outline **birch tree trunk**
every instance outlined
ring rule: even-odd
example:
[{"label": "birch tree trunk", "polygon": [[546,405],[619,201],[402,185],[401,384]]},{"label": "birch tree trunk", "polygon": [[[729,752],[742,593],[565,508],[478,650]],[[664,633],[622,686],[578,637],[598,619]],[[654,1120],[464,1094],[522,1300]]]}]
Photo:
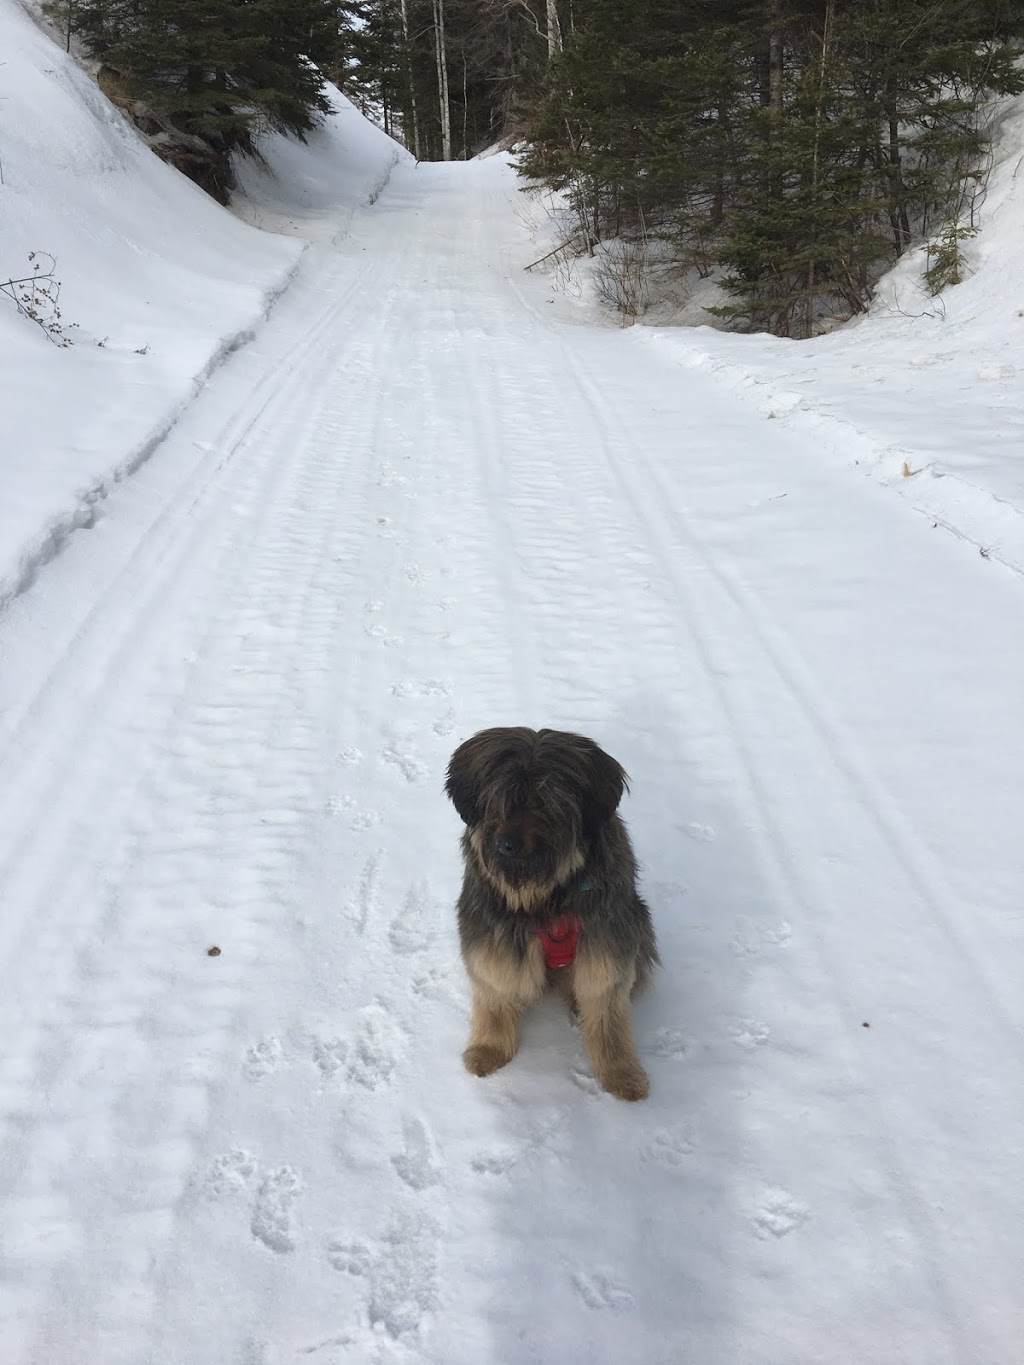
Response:
[{"label": "birch tree trunk", "polygon": [[557,0],[546,0],[546,31],[549,62],[562,52],[562,35],[557,6]]},{"label": "birch tree trunk", "polygon": [[447,57],[445,46],[444,17],[444,0],[432,0],[434,19],[435,51],[438,79],[438,94],[440,110],[442,139],[442,159],[449,162],[452,158],[452,142]]},{"label": "birch tree trunk", "polygon": [[410,43],[408,0],[401,0],[401,15],[404,50],[404,58],[410,110],[412,119],[413,152],[417,161],[421,160],[421,149],[418,108],[412,65],[412,53]]},{"label": "birch tree trunk", "polygon": [[[834,13],[834,0],[827,0],[825,11],[815,109],[812,167],[811,202],[815,237],[817,227],[819,203],[820,161],[820,144],[825,102],[829,52],[832,36]],[[816,258],[812,254],[807,270],[804,327],[804,337],[813,337],[816,281]]]},{"label": "birch tree trunk", "polygon": [[783,111],[783,102],[784,48],[782,18],[782,0],[773,0],[771,8],[771,26],[769,36],[769,106],[780,116]]}]

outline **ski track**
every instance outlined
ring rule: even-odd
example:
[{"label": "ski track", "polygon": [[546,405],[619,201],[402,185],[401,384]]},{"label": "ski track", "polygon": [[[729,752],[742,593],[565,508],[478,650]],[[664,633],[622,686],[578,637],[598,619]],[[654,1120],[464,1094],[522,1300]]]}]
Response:
[{"label": "ski track", "polygon": [[[552,322],[543,284],[522,277],[511,180],[498,162],[398,170],[340,251],[314,247],[263,333],[218,374],[155,456],[1,619],[0,757],[0,890],[5,916],[0,1074],[0,1335],[3,1365],[282,1365],[286,1362],[700,1361],[702,1365],[1011,1365],[1020,1335],[1020,1236],[1012,1211],[1024,1102],[1010,1080],[1022,1025],[1009,843],[982,886],[959,885],[958,845],[974,872],[1016,827],[964,747],[936,759],[936,721],[903,706],[908,685],[932,689],[934,714],[949,718],[970,676],[976,745],[997,777],[1011,773],[994,742],[1024,687],[1021,662],[995,653],[978,601],[1019,610],[1019,585],[926,534],[906,510],[731,406],[708,382],[632,354],[614,331]],[[440,790],[450,749],[480,725],[570,725],[604,740],[636,780],[627,806],[666,965],[637,1012],[638,1042],[654,1084],[648,1105],[619,1105],[596,1089],[579,1037],[553,1002],[527,1019],[521,1057],[483,1084],[460,1069],[468,1003],[454,928],[458,825]],[[979,669],[914,674],[914,655],[935,661],[932,607],[939,598]],[[856,620],[845,658],[834,619],[858,611],[853,577],[880,620]],[[806,561],[808,523],[834,547],[835,564]],[[912,779],[934,768],[934,794],[922,810]],[[785,504],[770,501],[782,478],[800,491]]]}]

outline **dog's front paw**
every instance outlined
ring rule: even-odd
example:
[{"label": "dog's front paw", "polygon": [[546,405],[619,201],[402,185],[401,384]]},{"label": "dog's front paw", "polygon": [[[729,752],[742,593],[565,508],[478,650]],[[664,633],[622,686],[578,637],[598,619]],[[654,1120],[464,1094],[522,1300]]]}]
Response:
[{"label": "dog's front paw", "polygon": [[479,1077],[488,1076],[505,1065],[511,1060],[511,1056],[496,1048],[485,1044],[476,1044],[468,1047],[463,1054],[464,1065],[470,1073]]},{"label": "dog's front paw", "polygon": [[624,1067],[618,1068],[602,1078],[603,1087],[607,1092],[620,1099],[633,1102],[648,1098],[650,1090],[649,1078],[643,1068],[638,1065]]}]

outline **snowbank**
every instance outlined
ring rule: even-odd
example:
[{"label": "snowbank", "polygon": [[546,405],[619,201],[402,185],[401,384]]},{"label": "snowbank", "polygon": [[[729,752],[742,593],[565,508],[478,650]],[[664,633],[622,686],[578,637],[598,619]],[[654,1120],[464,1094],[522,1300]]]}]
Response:
[{"label": "snowbank", "polygon": [[[296,269],[305,245],[288,237],[254,230],[152,154],[138,134],[88,77],[13,0],[0,0],[0,155],[4,179],[0,192],[0,281],[31,274],[30,252],[48,253],[55,259],[65,334],[73,344],[58,348],[6,298],[0,298],[0,370],[5,388],[5,433],[0,454],[0,605],[21,590],[75,528],[92,525],[108,489],[148,457],[214,368],[248,338]],[[253,222],[272,196],[275,171],[281,174],[276,200],[301,234],[304,208],[313,209],[316,222],[341,219],[386,179],[396,144],[368,124],[339,96],[337,114],[307,149],[271,139],[265,170],[242,177],[254,194]],[[312,168],[321,156],[320,179]]]},{"label": "snowbank", "polygon": [[235,163],[238,191],[232,201],[232,209],[247,222],[275,232],[337,242],[342,238],[357,208],[373,203],[385,189],[395,166],[402,162],[412,163],[412,156],[383,131],[368,121],[334,86],[326,87],[333,111],[324,124],[310,134],[305,143],[276,134],[266,137],[261,144],[264,166],[248,158]]},{"label": "snowbank", "polygon": [[870,315],[829,335],[799,343],[762,335],[740,336],[705,327],[683,331],[635,327],[629,335],[636,344],[657,346],[688,366],[706,369],[759,407],[766,418],[782,421],[813,435],[827,454],[858,465],[895,489],[935,523],[977,544],[982,553],[1024,573],[1024,198],[1024,99],[1006,103],[995,140],[995,158],[981,215],[981,233],[966,249],[971,274],[934,300],[923,288],[924,248],[911,253],[882,281]]}]

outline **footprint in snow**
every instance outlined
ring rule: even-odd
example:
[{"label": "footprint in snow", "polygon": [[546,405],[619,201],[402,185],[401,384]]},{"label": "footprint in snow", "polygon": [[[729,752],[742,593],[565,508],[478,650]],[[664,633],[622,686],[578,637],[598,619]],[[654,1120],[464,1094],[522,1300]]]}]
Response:
[{"label": "footprint in snow", "polygon": [[591,1073],[583,1065],[575,1065],[570,1068],[570,1075],[573,1082],[580,1090],[587,1094],[598,1095],[602,1093],[600,1085]]},{"label": "footprint in snow", "polygon": [[381,816],[377,811],[360,809],[353,812],[349,821],[349,828],[355,832],[362,832],[373,828],[381,823]]},{"label": "footprint in snow", "polygon": [[258,1173],[258,1162],[253,1154],[242,1148],[235,1148],[215,1158],[205,1181],[205,1191],[209,1197],[218,1198],[244,1191],[250,1187]]},{"label": "footprint in snow", "polygon": [[359,1278],[368,1274],[373,1263],[373,1253],[366,1244],[358,1241],[350,1241],[340,1238],[334,1238],[326,1246],[326,1260],[336,1270]]},{"label": "footprint in snow", "polygon": [[609,1274],[595,1271],[587,1272],[578,1271],[573,1276],[573,1283],[582,1302],[591,1309],[620,1311],[635,1306],[635,1300],[627,1288],[617,1281]]},{"label": "footprint in snow", "polygon": [[731,1031],[731,1036],[734,1043],[746,1050],[752,1051],[765,1045],[770,1040],[771,1030],[766,1023],[756,1020],[741,1019],[734,1022]]},{"label": "footprint in snow", "polygon": [[424,1123],[419,1118],[407,1118],[403,1123],[404,1150],[392,1158],[392,1163],[398,1175],[409,1188],[419,1191],[437,1183],[439,1173],[433,1150],[431,1137]]},{"label": "footprint in snow", "polygon": [[765,1191],[752,1220],[754,1233],[763,1240],[780,1239],[788,1235],[804,1223],[809,1215],[807,1207],[784,1189],[774,1188]]},{"label": "footprint in snow", "polygon": [[325,807],[327,814],[334,816],[348,815],[348,827],[357,833],[374,827],[381,822],[381,815],[375,810],[361,808],[353,796],[347,794],[328,798]]},{"label": "footprint in snow", "polygon": [[412,755],[397,746],[392,745],[385,749],[382,754],[383,761],[398,769],[407,782],[414,783],[422,779],[426,774],[427,770],[424,764]]},{"label": "footprint in snow", "polygon": [[254,1082],[262,1079],[276,1069],[283,1056],[283,1047],[278,1037],[269,1037],[252,1045],[247,1051],[242,1066],[243,1073],[247,1079]]},{"label": "footprint in snow", "polygon": [[364,1009],[355,1040],[348,1054],[347,1074],[350,1081],[369,1090],[376,1090],[388,1082],[397,1063],[395,1053],[400,1040],[400,1031],[386,1010],[378,1006],[369,1006]]},{"label": "footprint in snow", "polygon": [[755,956],[767,948],[786,946],[792,937],[792,926],[786,921],[765,924],[748,919],[739,921],[731,941],[732,950],[739,956]]},{"label": "footprint in snow", "polygon": [[373,623],[364,626],[364,632],[369,638],[377,640],[386,648],[394,648],[400,646],[403,642],[403,637],[393,634],[382,624]]},{"label": "footprint in snow", "polygon": [[654,1162],[668,1168],[678,1169],[686,1165],[689,1158],[695,1150],[695,1143],[691,1134],[687,1129],[676,1131],[661,1130],[655,1134],[651,1142],[643,1148],[641,1154],[644,1160]]},{"label": "footprint in snow", "polygon": [[510,1148],[479,1153],[471,1159],[470,1165],[474,1171],[481,1175],[494,1176],[503,1175],[516,1165],[517,1157],[516,1152]]},{"label": "footprint in snow", "polygon": [[692,1051],[692,1041],[680,1030],[666,1027],[656,1031],[651,1044],[645,1051],[656,1056],[676,1060],[683,1060]]},{"label": "footprint in snow", "polygon": [[347,1055],[347,1047],[344,1041],[338,1038],[322,1039],[318,1038],[313,1041],[312,1054],[312,1059],[320,1071],[324,1081],[330,1080],[343,1066]]},{"label": "footprint in snow", "polygon": [[455,983],[455,979],[450,971],[431,969],[413,978],[411,984],[412,993],[423,999],[434,1001],[449,1001],[462,1005],[465,1000],[465,994],[460,992]]},{"label": "footprint in snow", "polygon": [[407,485],[408,479],[397,471],[389,464],[385,463],[380,466],[378,472],[377,486],[382,488],[399,487]]},{"label": "footprint in snow", "polygon": [[383,857],[383,850],[377,850],[367,860],[360,875],[354,896],[346,905],[346,915],[354,925],[357,934],[363,934],[376,907],[377,889]]},{"label": "footprint in snow", "polygon": [[451,692],[451,686],[443,680],[435,679],[418,680],[408,679],[397,683],[391,688],[392,695],[401,698],[428,698],[449,696]]},{"label": "footprint in snow", "polygon": [[250,1228],[253,1237],[275,1253],[282,1254],[294,1250],[295,1240],[292,1228],[292,1208],[303,1187],[297,1173],[286,1165],[267,1173],[261,1181],[252,1210]]},{"label": "footprint in snow", "polygon": [[401,955],[414,955],[426,949],[430,944],[432,937],[428,922],[437,924],[440,911],[423,884],[417,884],[408,891],[405,897],[402,910],[393,920],[389,929],[389,941],[393,949]]},{"label": "footprint in snow", "polygon": [[406,1215],[396,1221],[385,1236],[370,1271],[371,1290],[367,1307],[371,1326],[385,1331],[396,1340],[417,1332],[425,1314],[437,1307],[437,1249],[440,1233],[433,1221],[421,1216]]}]

